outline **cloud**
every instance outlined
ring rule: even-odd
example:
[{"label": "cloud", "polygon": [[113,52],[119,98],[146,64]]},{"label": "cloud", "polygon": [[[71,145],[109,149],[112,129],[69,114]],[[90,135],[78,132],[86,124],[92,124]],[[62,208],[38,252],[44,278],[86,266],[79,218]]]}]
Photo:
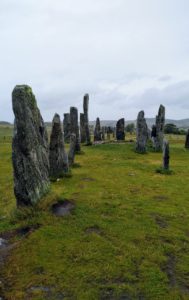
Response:
[{"label": "cloud", "polygon": [[164,102],[171,117],[178,118],[186,117],[187,113],[186,109],[188,93],[189,67],[188,55],[189,49],[189,0],[153,0],[63,0],[16,0],[0,0],[0,37],[1,41],[0,72],[0,119],[13,120],[11,104],[11,93],[14,85],[25,83],[31,85],[38,100],[39,106],[45,119],[51,120],[55,111],[61,114],[69,110],[69,106],[74,105],[82,109],[82,97],[87,91],[90,95],[90,118],[94,120],[98,114],[102,118],[110,119],[117,118],[122,114],[127,118],[135,118],[139,110],[143,109],[150,115],[154,115],[160,103]]}]

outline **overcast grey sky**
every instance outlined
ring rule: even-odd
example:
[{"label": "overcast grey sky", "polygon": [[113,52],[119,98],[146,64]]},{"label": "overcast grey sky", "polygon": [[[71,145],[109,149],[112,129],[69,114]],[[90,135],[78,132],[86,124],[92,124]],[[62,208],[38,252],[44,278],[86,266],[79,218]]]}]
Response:
[{"label": "overcast grey sky", "polygon": [[0,120],[13,121],[11,102],[11,96],[12,90],[16,84],[30,84],[37,99],[39,107],[45,120],[51,120],[55,111],[61,115],[69,110],[69,106],[78,106],[81,112],[83,96],[87,91],[90,95],[90,119],[94,120],[98,116],[103,119],[116,119],[122,117],[129,119],[135,119],[139,110],[144,109],[147,117],[151,117],[155,115],[160,104],[165,104],[167,111],[167,118],[189,118],[189,0],[15,0],[0,0]]}]

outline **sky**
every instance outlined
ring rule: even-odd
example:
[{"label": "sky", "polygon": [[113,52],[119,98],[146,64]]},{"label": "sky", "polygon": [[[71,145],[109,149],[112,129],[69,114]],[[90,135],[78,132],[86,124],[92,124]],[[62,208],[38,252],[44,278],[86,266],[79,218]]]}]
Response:
[{"label": "sky", "polygon": [[51,121],[55,112],[62,115],[69,111],[69,106],[76,106],[81,113],[84,93],[90,93],[90,121],[99,117],[104,120],[115,120],[124,116],[126,120],[136,119],[138,112],[144,109],[146,117],[154,117],[157,113],[159,105],[163,104],[166,108],[166,117],[174,119],[189,118],[189,0],[16,0],[0,0],[0,120],[13,122],[14,118],[12,111],[12,90],[16,84],[27,84],[31,86],[36,97],[39,108],[45,121]]}]

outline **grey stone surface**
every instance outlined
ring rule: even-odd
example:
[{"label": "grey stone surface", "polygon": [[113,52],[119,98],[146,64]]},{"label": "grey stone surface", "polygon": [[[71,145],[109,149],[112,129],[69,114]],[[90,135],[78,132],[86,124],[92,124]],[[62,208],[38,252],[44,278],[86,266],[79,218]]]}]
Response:
[{"label": "grey stone surface", "polygon": [[71,134],[70,139],[70,146],[68,155],[69,165],[70,167],[74,164],[75,154],[76,136],[75,134]]},{"label": "grey stone surface", "polygon": [[102,134],[101,129],[100,120],[98,117],[96,120],[96,124],[94,132],[94,141],[102,141]]},{"label": "grey stone surface", "polygon": [[69,113],[65,113],[64,115],[63,124],[64,140],[66,143],[69,143],[70,139],[70,115]]},{"label": "grey stone surface", "polygon": [[189,149],[189,130],[188,130],[186,135],[185,146],[186,149]]},{"label": "grey stone surface", "polygon": [[71,134],[75,134],[76,136],[75,152],[79,152],[81,151],[80,140],[79,128],[78,121],[78,112],[77,108],[73,107],[71,107],[70,110],[70,125],[71,123],[70,130]]},{"label": "grey stone surface", "polygon": [[163,149],[164,130],[165,122],[165,107],[162,105],[161,104],[159,108],[158,115],[156,117],[156,124],[154,128],[154,131],[156,131],[154,135],[154,146],[156,151],[162,151]]},{"label": "grey stone surface", "polygon": [[80,129],[81,143],[85,143],[86,142],[86,138],[85,123],[84,113],[80,113]]},{"label": "grey stone surface", "polygon": [[105,141],[106,137],[106,129],[103,125],[102,130],[102,140]]},{"label": "grey stone surface", "polygon": [[89,124],[88,109],[89,111],[89,96],[90,95],[86,94],[84,96],[83,102],[84,118],[85,128],[85,132],[86,144],[90,145],[91,143],[91,138]]},{"label": "grey stone surface", "polygon": [[52,129],[50,139],[49,153],[50,171],[50,176],[53,178],[57,178],[61,177],[69,172],[68,157],[68,156],[65,149],[63,132],[62,129],[60,117],[57,113],[55,115],[52,122]]},{"label": "grey stone surface", "polygon": [[144,116],[144,111],[140,111],[137,118],[136,133],[136,151],[140,153],[144,153],[147,151],[146,144],[147,146],[148,134],[148,129],[145,117]]},{"label": "grey stone surface", "polygon": [[12,104],[15,117],[13,142],[12,145],[12,156],[14,175],[14,190],[17,201],[17,205],[31,205],[37,203],[49,189],[49,161],[48,138],[46,129],[44,123],[37,105],[36,100],[31,88],[26,85],[15,86],[12,95]]},{"label": "grey stone surface", "polygon": [[122,119],[118,120],[117,124],[116,125],[116,139],[119,140],[125,140],[125,121],[123,117]]},{"label": "grey stone surface", "polygon": [[164,139],[163,144],[163,169],[168,170],[169,168],[170,153],[169,148],[169,143],[168,141]]}]

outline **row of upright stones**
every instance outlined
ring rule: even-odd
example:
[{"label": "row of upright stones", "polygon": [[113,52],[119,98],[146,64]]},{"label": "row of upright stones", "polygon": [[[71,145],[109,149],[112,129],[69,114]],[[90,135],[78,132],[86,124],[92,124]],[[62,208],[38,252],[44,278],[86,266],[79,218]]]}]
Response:
[{"label": "row of upright stones", "polygon": [[[158,113],[156,117],[156,124],[152,126],[151,138],[153,143],[153,147],[156,152],[163,152],[163,169],[168,170],[169,168],[169,157],[170,159],[169,150],[169,143],[164,137],[165,115],[165,107],[161,104]],[[147,151],[147,143],[150,137],[149,136],[149,132],[145,117],[144,116],[144,111],[140,111],[137,118],[136,142],[136,151],[140,153],[146,153]]]},{"label": "row of upright stones", "polygon": [[[156,124],[152,126],[151,138],[153,145],[154,150],[157,152],[161,152],[163,149],[164,134],[165,118],[165,107],[161,104],[159,108],[158,114],[156,117]],[[146,121],[144,111],[140,111],[137,118],[136,135],[136,151],[140,153],[144,153],[147,152],[147,143],[150,138],[150,134]]]},{"label": "row of upright stones", "polygon": [[107,127],[105,126],[101,127],[100,120],[101,119],[97,118],[96,121],[94,133],[94,142],[102,141],[105,140],[105,137],[107,133],[107,137],[110,141],[110,134],[113,134],[113,137],[116,137],[117,141],[124,141],[125,139],[125,119],[123,118],[117,121],[119,122],[116,123],[116,127],[115,129],[109,126]]},{"label": "row of upright stones", "polygon": [[[64,132],[62,126],[60,116],[55,113],[52,123],[52,127],[50,139],[50,146],[48,143],[48,134],[43,119],[37,106],[36,100],[31,88],[25,84],[14,88],[12,95],[12,99],[13,111],[15,115],[14,132],[12,147],[12,156],[14,175],[14,189],[18,207],[19,206],[27,205],[33,205],[39,201],[48,191],[50,186],[50,178],[56,179],[69,173],[69,168],[73,165],[75,154],[81,150],[77,108],[71,106],[69,114],[64,114],[64,124],[63,122]],[[90,136],[88,115],[89,95],[84,95],[84,120],[85,142],[90,145]],[[65,140],[70,143],[69,151],[67,154],[65,147]]]}]

